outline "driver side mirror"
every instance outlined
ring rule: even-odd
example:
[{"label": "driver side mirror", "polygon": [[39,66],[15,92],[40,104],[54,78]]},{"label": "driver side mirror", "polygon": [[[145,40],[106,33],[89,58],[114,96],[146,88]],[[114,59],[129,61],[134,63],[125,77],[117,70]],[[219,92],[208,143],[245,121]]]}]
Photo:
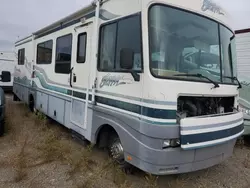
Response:
[{"label": "driver side mirror", "polygon": [[137,72],[133,71],[134,59],[134,51],[131,49],[127,48],[123,48],[122,50],[121,48],[120,55],[120,66],[122,69],[126,69],[129,73],[130,72],[134,79],[134,81],[139,82],[140,80],[140,76]]},{"label": "driver side mirror", "polygon": [[122,48],[124,49],[121,49],[120,54],[120,67],[123,69],[131,70],[133,69],[134,59],[134,51],[130,49],[126,48]]},{"label": "driver side mirror", "polygon": [[2,73],[0,77],[1,77],[1,82],[10,82],[11,80],[11,75],[9,71],[2,71]]}]

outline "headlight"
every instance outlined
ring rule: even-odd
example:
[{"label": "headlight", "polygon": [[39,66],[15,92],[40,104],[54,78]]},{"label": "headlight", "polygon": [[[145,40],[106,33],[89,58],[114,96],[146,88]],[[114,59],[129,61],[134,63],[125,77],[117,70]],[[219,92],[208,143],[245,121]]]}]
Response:
[{"label": "headlight", "polygon": [[179,147],[180,145],[180,139],[172,139],[170,140],[164,140],[163,145],[163,149],[169,148],[171,147],[175,148],[173,147]]},{"label": "headlight", "polygon": [[239,106],[239,111],[240,111],[247,115],[250,115],[250,109],[247,109],[247,108],[240,105]]}]

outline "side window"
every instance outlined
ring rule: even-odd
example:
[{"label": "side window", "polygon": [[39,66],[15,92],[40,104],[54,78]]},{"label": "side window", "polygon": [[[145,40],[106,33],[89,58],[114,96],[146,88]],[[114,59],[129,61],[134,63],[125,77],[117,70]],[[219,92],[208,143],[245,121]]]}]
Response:
[{"label": "side window", "polygon": [[50,40],[42,43],[39,43],[37,46],[37,64],[51,64],[52,60],[52,56],[53,42],[54,41]]},{"label": "side window", "polygon": [[102,26],[100,33],[100,44],[99,63],[98,67],[100,71],[120,72],[124,71],[120,67],[120,53],[122,49],[127,48],[132,49],[134,53],[134,63],[133,70],[138,71],[142,71],[142,60],[141,29],[140,16],[134,16],[119,20],[117,22],[107,25]]},{"label": "side window", "polygon": [[24,65],[25,61],[25,49],[23,48],[24,49],[19,49],[18,52],[18,65]]},{"label": "side window", "polygon": [[87,38],[87,33],[81,33],[83,34],[79,34],[78,37],[77,55],[77,63],[85,63],[86,59],[86,54]]},{"label": "side window", "polygon": [[72,34],[70,34],[57,38],[56,49],[56,55],[55,68],[55,72],[58,73],[63,74],[67,74],[70,72],[71,64],[72,45]]},{"label": "side window", "polygon": [[141,46],[141,34],[140,17],[138,16],[134,16],[119,21],[118,24],[117,36],[116,55],[116,70],[121,70],[120,65],[120,53],[122,49],[127,48],[132,49],[134,53],[134,65],[133,70],[137,71],[141,71],[141,66],[142,60],[141,62],[142,57]]},{"label": "side window", "polygon": [[100,50],[100,56],[99,61],[100,61],[99,65],[99,69],[103,71],[114,70],[115,66],[114,60],[115,62],[115,56],[116,34],[117,24],[115,23],[113,24],[107,25],[101,28],[101,39]]}]

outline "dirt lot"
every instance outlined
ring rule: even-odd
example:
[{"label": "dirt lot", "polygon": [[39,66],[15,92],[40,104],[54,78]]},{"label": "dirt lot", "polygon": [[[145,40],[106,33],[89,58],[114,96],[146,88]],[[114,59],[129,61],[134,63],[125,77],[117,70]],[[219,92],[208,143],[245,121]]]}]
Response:
[{"label": "dirt lot", "polygon": [[110,188],[153,188],[157,187],[164,188],[191,188],[195,187],[200,188],[206,187],[217,188],[246,188],[250,187],[250,149],[242,145],[238,145],[235,149],[233,157],[221,164],[206,170],[187,174],[157,177],[146,174],[138,170],[132,175],[126,175],[116,166],[111,162],[105,152],[90,145],[84,145],[73,139],[70,132],[66,129],[47,119],[41,114],[36,115],[29,113],[28,108],[22,103],[12,102],[8,95],[7,108],[7,120],[6,118],[7,130],[6,135],[0,139],[0,187],[6,188],[11,187],[22,188],[46,188],[50,187],[59,188],[86,188],[93,187],[97,188],[101,187]]}]

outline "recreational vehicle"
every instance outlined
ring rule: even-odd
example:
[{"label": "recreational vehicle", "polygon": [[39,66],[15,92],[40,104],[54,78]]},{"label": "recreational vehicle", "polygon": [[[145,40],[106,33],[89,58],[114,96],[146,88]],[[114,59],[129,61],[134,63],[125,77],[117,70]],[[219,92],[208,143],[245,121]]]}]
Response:
[{"label": "recreational vehicle", "polygon": [[7,52],[0,51],[0,72],[3,71],[7,71],[11,73],[11,80],[8,82],[1,82],[0,80],[0,88],[1,86],[3,90],[4,88],[4,91],[12,91],[13,85],[13,81],[14,77],[13,76],[16,60],[17,59],[15,53],[13,52]]},{"label": "recreational vehicle", "polygon": [[239,100],[240,108],[243,113],[244,117],[244,122],[245,130],[243,135],[245,136],[249,136],[250,134],[250,28],[248,29],[235,30],[236,38],[236,45],[237,59],[237,63],[238,77],[241,83],[242,87],[239,92],[240,99]]},{"label": "recreational vehicle", "polygon": [[47,115],[89,141],[102,147],[107,147],[111,157],[123,167],[134,166],[144,171],[158,175],[185,173],[210,167],[220,163],[231,156],[237,139],[244,132],[243,115],[238,109],[239,85],[236,73],[235,48],[235,35],[231,28],[227,13],[219,6],[209,0],[194,0],[190,1],[176,0],[163,0],[159,1],[149,0],[97,0],[90,5],[50,25],[15,43],[16,52],[18,56],[18,64],[15,69],[14,89],[14,100],[19,99],[27,103],[32,111],[38,110]]}]

